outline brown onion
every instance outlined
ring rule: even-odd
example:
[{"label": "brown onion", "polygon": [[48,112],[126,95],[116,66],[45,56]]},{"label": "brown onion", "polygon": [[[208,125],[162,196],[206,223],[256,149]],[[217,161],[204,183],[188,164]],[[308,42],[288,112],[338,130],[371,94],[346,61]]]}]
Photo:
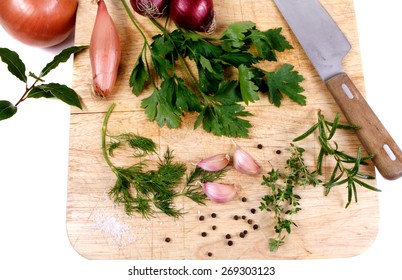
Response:
[{"label": "brown onion", "polygon": [[75,18],[78,2],[78,0],[0,0],[0,23],[9,34],[21,42],[25,44],[37,47],[48,47],[53,46],[62,42],[69,36],[72,31],[75,24]]},{"label": "brown onion", "polygon": [[106,6],[103,0],[99,0],[98,3],[98,9],[91,37],[89,52],[93,78],[93,88],[95,95],[102,97],[106,97],[110,95],[114,87],[116,81],[121,55],[121,49],[119,36],[113,20],[109,14]]},{"label": "brown onion", "polygon": [[170,1],[164,0],[130,0],[130,3],[134,10],[139,14],[149,17],[161,17],[167,12],[168,2]]},{"label": "brown onion", "polygon": [[175,23],[179,26],[185,29],[202,32],[211,33],[215,31],[216,25],[215,17],[215,13],[212,0],[170,0],[169,7],[169,12],[170,16]]}]

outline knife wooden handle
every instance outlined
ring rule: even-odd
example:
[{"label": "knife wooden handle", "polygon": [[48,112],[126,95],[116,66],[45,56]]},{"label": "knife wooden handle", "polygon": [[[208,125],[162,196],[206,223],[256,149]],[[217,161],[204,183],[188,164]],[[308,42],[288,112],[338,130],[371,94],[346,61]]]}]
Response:
[{"label": "knife wooden handle", "polygon": [[392,180],[396,179],[402,176],[402,153],[400,149],[373,111],[346,73],[341,73],[327,80],[326,85],[343,112],[350,124],[356,125],[360,127],[357,131],[357,136],[368,154],[374,154],[373,162],[376,167],[382,176],[387,179]]}]

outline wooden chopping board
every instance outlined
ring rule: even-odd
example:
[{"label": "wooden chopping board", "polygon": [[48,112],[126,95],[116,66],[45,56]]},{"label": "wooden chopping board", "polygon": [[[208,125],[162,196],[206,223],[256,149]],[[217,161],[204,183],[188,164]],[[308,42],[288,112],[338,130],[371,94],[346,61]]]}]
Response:
[{"label": "wooden chopping board", "polygon": [[[219,153],[233,151],[232,139],[225,137],[217,137],[192,127],[194,116],[188,114],[179,129],[159,128],[156,123],[149,122],[139,105],[146,92],[140,98],[133,95],[128,85],[128,80],[143,40],[128,18],[120,1],[107,0],[106,4],[116,23],[122,42],[122,61],[114,95],[106,100],[100,100],[93,97],[91,91],[91,75],[88,50],[75,57],[73,86],[81,97],[85,108],[81,111],[73,108],[71,113],[67,215],[67,231],[71,244],[78,253],[89,259],[303,259],[348,257],[360,254],[370,246],[376,237],[379,220],[378,197],[376,193],[362,188],[358,190],[359,203],[353,203],[346,209],[347,192],[345,185],[332,190],[329,196],[324,196],[322,187],[299,189],[302,210],[294,220],[298,225],[286,239],[286,244],[273,254],[268,249],[268,239],[276,236],[273,229],[273,215],[258,210],[254,215],[249,211],[253,208],[258,209],[262,197],[268,190],[261,185],[262,176],[249,176],[230,171],[223,180],[227,182],[235,182],[241,189],[238,199],[226,204],[216,204],[208,201],[207,206],[199,206],[187,199],[179,199],[176,204],[188,214],[176,220],[163,215],[147,220],[137,215],[128,218],[121,206],[112,203],[107,194],[115,181],[115,176],[104,162],[101,150],[101,127],[104,116],[111,103],[117,104],[111,116],[108,127],[111,134],[134,132],[153,139],[163,152],[168,147],[174,151],[176,160],[184,162],[191,168],[200,159]],[[303,85],[308,105],[303,107],[285,99],[280,109],[270,105],[266,97],[247,107],[255,115],[249,119],[253,125],[249,139],[236,139],[237,143],[251,154],[262,166],[262,174],[266,174],[273,167],[282,169],[289,155],[285,150],[293,138],[301,134],[316,122],[317,111],[321,110],[328,119],[332,119],[340,110],[323,84],[272,0],[223,0],[214,2],[218,25],[216,33],[220,34],[231,22],[253,20],[261,30],[283,27],[283,33],[293,46],[293,50],[280,54],[278,63],[267,64],[267,68],[276,69],[282,63],[291,63],[305,78]],[[364,84],[355,19],[353,0],[321,0],[323,4],[345,33],[353,47],[344,62],[344,67],[360,91],[364,94]],[[75,45],[89,44],[97,6],[90,0],[81,0],[78,8]],[[305,157],[313,170],[319,145],[313,137],[299,144],[307,150]],[[360,143],[354,134],[342,132],[338,141],[346,152],[354,153]],[[137,15],[136,19],[149,37],[159,33],[147,19]],[[134,162],[130,154],[119,152],[113,160],[118,164],[129,164]],[[258,230],[254,230],[243,220],[233,220],[234,215],[244,215],[260,226]],[[232,235],[234,246],[228,246],[225,237],[228,233]],[[374,176],[374,168],[371,164],[362,171]],[[247,238],[239,238],[238,233],[248,229]],[[326,162],[326,169],[331,171],[332,162]],[[246,203],[241,201],[240,197],[247,197]],[[201,215],[206,216],[204,221],[198,220]],[[218,214],[216,218],[211,217],[212,213]],[[165,242],[166,237],[170,238],[171,242]],[[262,145],[262,149],[257,148],[258,143]],[[206,238],[200,235],[206,231]],[[278,156],[277,150],[283,151]]]}]

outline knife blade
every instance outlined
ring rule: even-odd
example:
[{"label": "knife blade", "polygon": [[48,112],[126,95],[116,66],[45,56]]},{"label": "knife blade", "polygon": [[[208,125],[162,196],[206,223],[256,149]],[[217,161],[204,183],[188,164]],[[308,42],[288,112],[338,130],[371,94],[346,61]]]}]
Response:
[{"label": "knife blade", "polygon": [[394,180],[402,176],[402,152],[394,140],[346,73],[343,68],[343,60],[351,49],[351,44],[319,0],[273,0],[303,48],[318,74],[341,109],[349,123],[361,127],[356,132],[359,139],[368,154],[374,155],[373,162],[377,169],[383,177],[389,180]]}]

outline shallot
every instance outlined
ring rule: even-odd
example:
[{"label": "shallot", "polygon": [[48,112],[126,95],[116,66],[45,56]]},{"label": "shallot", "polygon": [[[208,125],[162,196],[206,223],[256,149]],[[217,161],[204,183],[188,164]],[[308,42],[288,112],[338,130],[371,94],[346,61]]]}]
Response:
[{"label": "shallot", "polygon": [[92,33],[89,52],[92,71],[93,89],[96,96],[102,97],[106,97],[110,95],[115,85],[121,56],[121,49],[119,36],[115,24],[108,11],[104,0],[99,0],[97,13]]}]

